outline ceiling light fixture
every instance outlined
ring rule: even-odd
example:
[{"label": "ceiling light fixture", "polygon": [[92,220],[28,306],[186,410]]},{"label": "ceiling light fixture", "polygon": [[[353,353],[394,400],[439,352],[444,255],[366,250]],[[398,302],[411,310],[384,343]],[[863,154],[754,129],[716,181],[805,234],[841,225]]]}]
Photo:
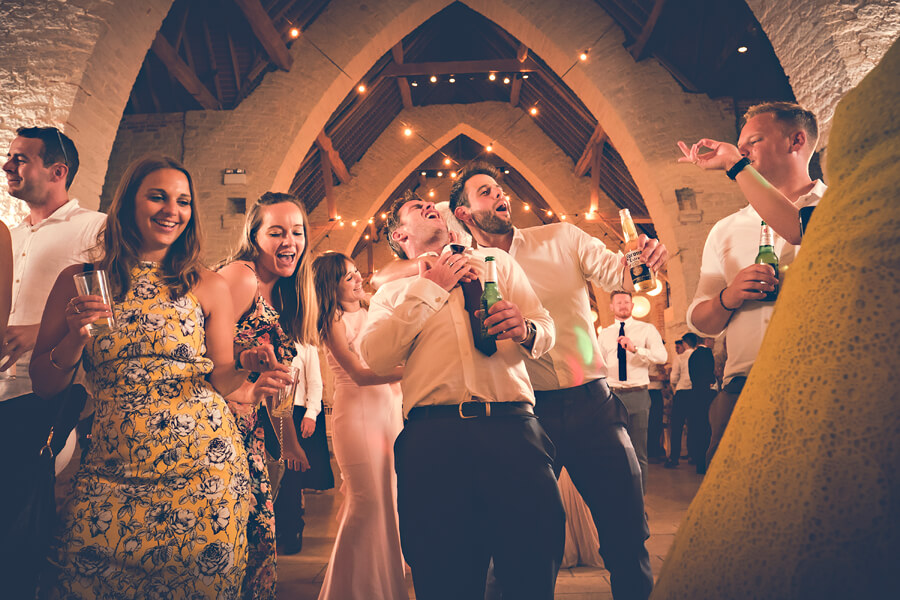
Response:
[{"label": "ceiling light fixture", "polygon": [[366,91],[366,87],[364,84],[360,84],[357,89],[359,93],[365,93]]},{"label": "ceiling light fixture", "polygon": [[587,51],[585,51],[581,53],[579,57],[581,61],[586,61],[588,57],[588,55]]},{"label": "ceiling light fixture", "polygon": [[405,136],[409,137],[410,136],[411,136],[413,132],[411,128],[407,127],[406,127],[403,132]]},{"label": "ceiling light fixture", "polygon": [[455,83],[456,81],[455,77],[453,76],[452,76],[447,80],[451,83]]},{"label": "ceiling light fixture", "polygon": [[417,87],[418,86],[418,82],[417,81],[413,81],[409,84],[413,87]]},{"label": "ceiling light fixture", "polygon": [[504,84],[508,84],[510,83],[510,79],[509,77],[505,77],[503,81]]},{"label": "ceiling light fixture", "polygon": [[737,51],[740,53],[746,53],[748,50],[749,49],[745,46],[741,46],[737,48]]},{"label": "ceiling light fixture", "polygon": [[529,110],[529,113],[533,116],[537,116],[538,112],[538,110],[536,106],[532,106]]},{"label": "ceiling light fixture", "polygon": [[492,152],[493,148],[490,144],[485,147],[486,152]]},{"label": "ceiling light fixture", "polygon": [[442,171],[438,171],[437,174],[438,177],[442,177],[443,176],[443,172]]},{"label": "ceiling light fixture", "polygon": [[290,29],[289,33],[290,37],[295,39],[299,37],[300,33],[300,32],[299,28],[294,27]]},{"label": "ceiling light fixture", "polygon": [[523,81],[524,80],[528,79],[529,75],[527,74],[523,74],[522,77]]},{"label": "ceiling light fixture", "polygon": [[435,193],[433,189],[429,191],[428,196],[430,197],[434,197],[435,195]]},{"label": "ceiling light fixture", "polygon": [[495,81],[496,79],[496,74],[494,73],[490,73],[488,79],[491,81]]},{"label": "ceiling light fixture", "polygon": [[420,173],[423,177],[427,176],[427,172],[425,171],[421,171]]},{"label": "ceiling light fixture", "polygon": [[445,165],[448,166],[451,164],[451,159],[448,157],[446,157],[443,162],[444,162]]},{"label": "ceiling light fixture", "polygon": [[430,81],[433,83],[437,82],[437,77],[434,75],[433,74],[430,78]]}]

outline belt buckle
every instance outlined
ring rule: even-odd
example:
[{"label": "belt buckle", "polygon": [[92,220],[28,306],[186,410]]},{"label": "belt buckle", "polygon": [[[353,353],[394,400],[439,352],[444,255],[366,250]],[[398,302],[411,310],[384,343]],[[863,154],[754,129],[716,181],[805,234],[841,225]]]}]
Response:
[{"label": "belt buckle", "polygon": [[467,419],[476,418],[480,416],[476,414],[466,416],[463,411],[463,406],[468,404],[473,405],[484,405],[485,409],[485,416],[490,416],[490,403],[482,403],[475,401],[466,401],[458,404],[458,414],[461,419]]}]

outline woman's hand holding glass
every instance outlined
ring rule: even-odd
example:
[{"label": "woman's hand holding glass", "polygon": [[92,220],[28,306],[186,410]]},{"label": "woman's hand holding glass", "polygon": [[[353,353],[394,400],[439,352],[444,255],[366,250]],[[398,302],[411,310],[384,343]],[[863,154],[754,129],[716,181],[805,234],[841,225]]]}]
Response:
[{"label": "woman's hand holding glass", "polygon": [[104,302],[102,297],[97,295],[80,295],[72,298],[66,306],[65,311],[66,319],[70,332],[74,334],[83,345],[92,337],[87,326],[102,318],[112,317],[113,313],[110,306]]}]

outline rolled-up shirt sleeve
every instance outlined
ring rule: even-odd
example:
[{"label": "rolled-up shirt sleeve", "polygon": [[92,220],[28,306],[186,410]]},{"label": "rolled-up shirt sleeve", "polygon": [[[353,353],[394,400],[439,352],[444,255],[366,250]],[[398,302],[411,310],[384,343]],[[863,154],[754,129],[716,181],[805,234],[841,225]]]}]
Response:
[{"label": "rolled-up shirt sleeve", "polygon": [[385,285],[371,298],[367,323],[362,333],[360,348],[364,360],[375,373],[385,376],[392,369],[403,364],[409,355],[415,339],[426,323],[447,301],[450,293],[428,279],[419,277],[407,285]]}]

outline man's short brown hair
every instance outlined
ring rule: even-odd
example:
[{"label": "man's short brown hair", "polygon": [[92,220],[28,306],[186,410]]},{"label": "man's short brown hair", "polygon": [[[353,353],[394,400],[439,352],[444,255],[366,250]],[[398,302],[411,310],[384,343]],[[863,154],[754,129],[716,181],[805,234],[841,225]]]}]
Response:
[{"label": "man's short brown hair", "polygon": [[814,150],[818,137],[818,126],[815,114],[792,102],[777,101],[763,103],[752,106],[748,109],[742,118],[742,128],[752,118],[762,114],[772,113],[776,120],[793,128],[799,128],[804,130],[809,141],[810,148]]},{"label": "man's short brown hair", "polygon": [[469,206],[469,202],[464,193],[466,182],[472,177],[479,174],[488,175],[498,182],[500,178],[500,172],[496,167],[486,162],[480,161],[472,164],[459,173],[451,188],[449,198],[450,210],[453,214],[458,206]]},{"label": "man's short brown hair", "polygon": [[406,204],[413,201],[425,202],[417,193],[411,190],[406,190],[402,196],[394,200],[388,213],[387,224],[387,236],[388,242],[393,251],[402,259],[408,258],[402,247],[394,241],[391,234],[402,224],[400,214],[402,207]]},{"label": "man's short brown hair", "polygon": [[629,297],[630,298],[632,298],[632,294],[630,292],[623,290],[616,290],[612,292],[611,291],[610,298],[611,303],[612,301],[616,295],[625,295]]}]

